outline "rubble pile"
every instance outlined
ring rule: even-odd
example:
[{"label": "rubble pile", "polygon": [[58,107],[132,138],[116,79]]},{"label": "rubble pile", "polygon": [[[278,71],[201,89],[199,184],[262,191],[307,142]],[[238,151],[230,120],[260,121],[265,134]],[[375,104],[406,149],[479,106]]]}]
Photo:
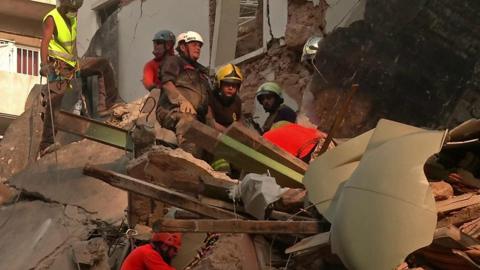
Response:
[{"label": "rubble pile", "polygon": [[326,4],[323,0],[317,6],[311,1],[302,0],[300,1],[289,1],[288,6],[288,21],[285,40],[273,40],[266,54],[262,57],[245,63],[241,63],[240,66],[245,75],[245,81],[242,85],[240,93],[244,105],[242,110],[246,114],[254,113],[255,93],[259,85],[267,81],[274,81],[280,84],[288,95],[301,107],[303,95],[313,75],[313,70],[310,70],[300,62],[302,51],[302,47],[311,35],[320,35],[325,24],[323,20]]},{"label": "rubble pile", "polygon": [[[467,31],[478,19],[479,4],[437,2],[405,3],[401,1],[367,1],[364,19],[328,34],[320,45],[314,67],[300,63],[301,48],[309,36],[324,33],[327,3],[323,1],[288,0],[288,22],[285,40],[272,40],[264,56],[241,64],[246,77],[241,90],[245,115],[252,115],[256,87],[266,81],[277,81],[309,117],[320,126],[328,126],[346,89],[358,82],[361,89],[341,130],[335,130],[334,136],[354,137],[335,144],[325,138],[317,138],[312,154],[327,141],[331,146],[308,164],[239,123],[233,123],[222,133],[195,120],[189,124],[183,137],[197,148],[194,155],[178,147],[175,134],[153,123],[148,115],[155,115],[156,103],[146,105],[148,97],[114,107],[109,118],[103,122],[61,111],[56,118],[60,148],[39,158],[37,154],[41,131],[40,86],[36,86],[28,99],[25,112],[12,123],[0,143],[0,244],[0,269],[22,269],[94,270],[119,269],[123,260],[135,247],[148,243],[155,232],[179,232],[183,234],[183,243],[172,265],[177,269],[297,269],[364,269],[429,270],[480,269],[480,120],[472,119],[450,130],[443,129],[476,115],[478,105],[479,31]],[[112,15],[95,37],[86,55],[93,54],[109,45],[101,34],[118,25]],[[229,171],[219,173],[210,166],[219,159],[228,164]],[[107,57],[115,59],[118,48],[112,48]],[[210,12],[214,13],[215,2],[210,0]],[[255,25],[239,31],[245,35]],[[314,112],[306,100],[314,102]],[[464,106],[467,98],[476,99]],[[259,40],[248,38],[256,46]],[[122,0],[123,6],[132,0]]]}]

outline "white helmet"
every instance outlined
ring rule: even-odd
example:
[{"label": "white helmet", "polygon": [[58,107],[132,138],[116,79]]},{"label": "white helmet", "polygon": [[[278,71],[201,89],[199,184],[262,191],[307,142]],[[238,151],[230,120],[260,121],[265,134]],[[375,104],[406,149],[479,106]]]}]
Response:
[{"label": "white helmet", "polygon": [[179,34],[176,39],[177,44],[182,41],[185,41],[185,34],[187,33],[183,32]]},{"label": "white helmet", "polygon": [[204,42],[200,34],[196,32],[192,31],[186,31],[183,36],[183,40],[187,43],[194,41],[200,42],[202,45]]}]

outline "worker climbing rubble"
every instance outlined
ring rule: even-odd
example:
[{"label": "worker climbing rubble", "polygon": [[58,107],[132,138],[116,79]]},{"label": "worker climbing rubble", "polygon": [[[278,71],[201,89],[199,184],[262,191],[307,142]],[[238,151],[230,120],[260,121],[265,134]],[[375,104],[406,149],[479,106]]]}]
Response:
[{"label": "worker climbing rubble", "polygon": [[182,240],[182,235],[179,233],[157,233],[153,233],[150,243],[141,246],[134,249],[123,262],[121,270],[174,270],[175,268],[171,266],[171,261],[177,254],[181,246]]},{"label": "worker climbing rubble", "polygon": [[259,87],[256,93],[256,97],[258,102],[262,105],[265,111],[269,114],[262,128],[263,133],[269,131],[273,124],[279,121],[284,120],[294,123],[296,122],[297,115],[295,111],[286,105],[284,103],[283,94],[283,90],[277,83],[273,82],[266,82]]},{"label": "worker climbing rubble", "polygon": [[178,41],[177,50],[180,54],[176,56],[167,55],[161,68],[159,78],[162,83],[162,91],[157,109],[157,118],[163,127],[175,131],[179,146],[188,151],[195,152],[194,145],[186,142],[184,138],[185,128],[191,121],[195,119],[213,126],[213,120],[208,114],[208,94],[211,88],[207,69],[198,62],[203,44],[203,39],[197,32],[189,31]]}]

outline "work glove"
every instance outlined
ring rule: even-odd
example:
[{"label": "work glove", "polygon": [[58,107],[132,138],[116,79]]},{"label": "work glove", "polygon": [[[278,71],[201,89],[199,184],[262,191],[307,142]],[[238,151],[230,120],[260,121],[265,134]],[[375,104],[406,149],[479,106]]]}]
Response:
[{"label": "work glove", "polygon": [[180,94],[177,98],[180,112],[185,113],[197,114],[197,113],[191,102],[181,95]]},{"label": "work glove", "polygon": [[41,66],[40,70],[40,74],[45,77],[46,77],[50,74],[54,73],[55,71],[55,70],[52,64],[48,63],[42,63]]}]

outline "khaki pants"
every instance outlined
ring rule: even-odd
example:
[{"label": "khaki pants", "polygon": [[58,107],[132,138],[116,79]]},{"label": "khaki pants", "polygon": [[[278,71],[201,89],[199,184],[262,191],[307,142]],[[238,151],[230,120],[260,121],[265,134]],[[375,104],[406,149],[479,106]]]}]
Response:
[{"label": "khaki pants", "polygon": [[[62,100],[66,90],[70,88],[70,81],[63,80],[59,81],[48,82],[48,86],[44,85],[42,89],[42,105],[46,108],[42,115],[43,125],[43,129],[42,138],[40,144],[40,152],[42,151],[50,145],[54,143],[54,134],[56,134],[56,130],[53,129],[52,116],[55,112],[61,108]],[[49,94],[48,88],[50,88],[50,92]]]}]

